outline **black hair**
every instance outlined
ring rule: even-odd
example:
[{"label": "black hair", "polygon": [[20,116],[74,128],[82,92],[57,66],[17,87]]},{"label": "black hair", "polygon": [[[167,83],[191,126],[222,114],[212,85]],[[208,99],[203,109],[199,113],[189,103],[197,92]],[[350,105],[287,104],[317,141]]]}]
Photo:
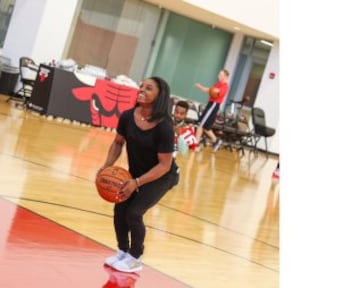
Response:
[{"label": "black hair", "polygon": [[180,100],[182,101],[178,101],[175,105],[175,106],[179,106],[183,108],[187,111],[189,110],[189,103],[186,101]]},{"label": "black hair", "polygon": [[159,94],[157,98],[154,103],[151,116],[149,120],[147,121],[152,122],[158,120],[160,121],[166,118],[171,121],[171,115],[169,110],[170,100],[170,90],[169,86],[166,81],[159,77],[155,76],[152,77],[148,78],[156,82],[157,85],[159,90]]}]

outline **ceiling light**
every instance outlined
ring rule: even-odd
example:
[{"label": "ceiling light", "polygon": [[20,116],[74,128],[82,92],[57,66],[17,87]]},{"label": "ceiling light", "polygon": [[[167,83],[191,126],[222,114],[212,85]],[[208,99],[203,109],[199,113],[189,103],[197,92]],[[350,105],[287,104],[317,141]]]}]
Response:
[{"label": "ceiling light", "polygon": [[272,47],[273,45],[274,44],[270,42],[265,40],[261,40],[260,42],[264,44]]}]

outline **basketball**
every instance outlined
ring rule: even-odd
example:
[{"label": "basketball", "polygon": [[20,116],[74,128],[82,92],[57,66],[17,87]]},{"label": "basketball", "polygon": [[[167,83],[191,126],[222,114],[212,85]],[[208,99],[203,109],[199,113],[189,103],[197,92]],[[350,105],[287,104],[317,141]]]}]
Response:
[{"label": "basketball", "polygon": [[119,203],[125,201],[124,197],[120,197],[118,194],[122,186],[122,182],[128,179],[132,179],[131,174],[125,169],[121,167],[117,166],[110,166],[101,171],[96,178],[95,184],[99,195],[105,200],[109,202],[115,203]]},{"label": "basketball", "polygon": [[218,88],[214,86],[213,85],[210,89],[209,87],[209,95],[210,97],[215,99],[219,97],[219,88]]}]

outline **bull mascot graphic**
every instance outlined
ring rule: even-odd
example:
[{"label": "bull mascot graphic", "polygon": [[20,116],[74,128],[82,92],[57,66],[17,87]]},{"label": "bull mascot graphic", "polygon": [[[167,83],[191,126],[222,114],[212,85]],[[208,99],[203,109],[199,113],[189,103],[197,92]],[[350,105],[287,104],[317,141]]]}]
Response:
[{"label": "bull mascot graphic", "polygon": [[138,88],[136,88],[101,79],[96,79],[94,87],[81,87],[72,89],[73,96],[80,101],[88,101],[91,114],[91,124],[96,126],[116,128],[119,117],[123,111],[127,110],[135,106]]}]

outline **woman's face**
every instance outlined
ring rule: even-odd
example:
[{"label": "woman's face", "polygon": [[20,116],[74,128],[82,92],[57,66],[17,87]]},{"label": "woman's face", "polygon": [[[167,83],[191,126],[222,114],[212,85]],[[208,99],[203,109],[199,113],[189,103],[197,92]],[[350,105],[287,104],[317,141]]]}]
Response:
[{"label": "woman's face", "polygon": [[145,79],[140,84],[140,85],[137,97],[137,102],[143,104],[152,104],[157,98],[159,94],[159,89],[157,84],[154,80],[150,79]]}]

